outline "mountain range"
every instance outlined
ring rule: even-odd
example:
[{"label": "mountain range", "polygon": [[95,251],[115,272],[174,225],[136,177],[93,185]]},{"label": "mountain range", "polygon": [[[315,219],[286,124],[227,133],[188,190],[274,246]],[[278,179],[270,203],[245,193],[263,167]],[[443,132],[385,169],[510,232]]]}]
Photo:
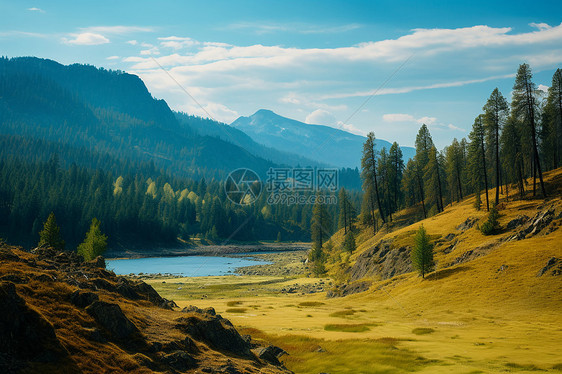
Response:
[{"label": "mountain range", "polygon": [[[230,125],[208,119],[172,111],[164,100],[155,99],[138,76],[120,71],[113,71],[82,64],[63,65],[51,60],[32,57],[0,58],[0,136],[18,137],[42,142],[37,144],[61,144],[70,156],[62,158],[62,162],[71,163],[78,159],[86,166],[97,168],[107,168],[96,160],[112,158],[152,164],[154,168],[179,176],[221,178],[232,170],[243,167],[252,169],[263,176],[270,167],[283,166],[321,167],[326,166],[345,168],[351,173],[358,174],[353,169],[359,166],[364,137],[326,126],[308,124],[280,116],[271,111],[263,109],[248,117],[240,117]],[[85,150],[106,155],[102,157],[79,157]],[[414,154],[413,148],[402,147],[405,161]],[[19,156],[24,157],[47,153],[38,148]],[[390,147],[390,142],[377,139],[377,148]],[[360,183],[357,175],[353,178],[353,188],[357,188]]]},{"label": "mountain range", "polygon": [[[255,141],[266,146],[287,152],[291,152],[310,159],[337,167],[360,167],[361,154],[366,137],[350,133],[346,131],[327,126],[308,124],[281,116],[269,110],[262,109],[248,117],[240,117],[231,124],[231,126],[242,131]],[[415,149],[411,147],[400,147],[405,161],[413,157],[415,153]],[[390,149],[391,143],[381,139],[376,139],[375,145],[377,150]]]}]

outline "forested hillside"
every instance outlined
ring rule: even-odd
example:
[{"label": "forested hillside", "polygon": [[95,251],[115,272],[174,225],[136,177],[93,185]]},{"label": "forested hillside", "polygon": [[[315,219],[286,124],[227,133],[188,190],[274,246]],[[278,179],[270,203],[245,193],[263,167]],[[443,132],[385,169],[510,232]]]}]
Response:
[{"label": "forested hillside", "polygon": [[273,163],[253,155],[238,146],[218,138],[200,135],[189,127],[179,123],[165,102],[152,97],[141,80],[136,76],[119,71],[112,71],[79,64],[64,66],[53,61],[31,58],[0,59],[0,130],[2,134],[17,135],[56,142],[111,154],[116,157],[139,161],[153,161],[156,166],[175,175],[195,178],[225,176],[232,170],[241,167],[248,167],[263,175]]}]

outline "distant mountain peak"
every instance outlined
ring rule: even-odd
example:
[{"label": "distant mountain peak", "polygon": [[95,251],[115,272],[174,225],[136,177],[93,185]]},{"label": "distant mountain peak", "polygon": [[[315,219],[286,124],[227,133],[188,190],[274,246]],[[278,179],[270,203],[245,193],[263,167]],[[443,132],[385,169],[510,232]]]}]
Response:
[{"label": "distant mountain peak", "polygon": [[[260,109],[248,117],[240,117],[229,125],[244,132],[256,142],[271,148],[277,149],[281,151],[295,153],[303,157],[309,158],[320,163],[341,167],[359,167],[362,149],[366,137],[328,126],[309,124],[279,115],[268,109]],[[391,143],[377,138],[376,142],[377,150],[384,148],[390,149]],[[402,147],[405,161],[409,159],[415,151],[409,147]]]}]

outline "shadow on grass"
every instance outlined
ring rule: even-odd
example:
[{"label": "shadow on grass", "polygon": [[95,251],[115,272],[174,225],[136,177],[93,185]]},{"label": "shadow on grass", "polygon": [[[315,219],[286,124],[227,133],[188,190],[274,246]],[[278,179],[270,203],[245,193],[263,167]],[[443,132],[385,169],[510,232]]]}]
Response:
[{"label": "shadow on grass", "polygon": [[463,272],[471,269],[470,268],[469,266],[458,266],[458,267],[442,269],[436,271],[428,275],[425,279],[430,280],[438,280],[443,279],[457,273]]}]

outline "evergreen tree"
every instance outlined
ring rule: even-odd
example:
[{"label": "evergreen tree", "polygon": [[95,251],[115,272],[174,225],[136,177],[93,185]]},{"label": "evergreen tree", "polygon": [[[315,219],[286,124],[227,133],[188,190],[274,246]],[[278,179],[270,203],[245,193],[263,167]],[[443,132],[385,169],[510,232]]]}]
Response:
[{"label": "evergreen tree", "polygon": [[422,224],[415,234],[414,241],[414,246],[411,252],[411,259],[414,269],[418,271],[420,275],[424,278],[427,273],[433,270],[434,266],[433,255],[433,246],[430,242],[430,238]]},{"label": "evergreen tree", "polygon": [[53,212],[51,212],[48,217],[43,226],[43,228],[39,234],[40,238],[38,246],[46,246],[51,247],[58,250],[64,250],[65,243],[60,234],[60,229],[57,224],[55,216]]},{"label": "evergreen tree", "polygon": [[83,257],[85,261],[93,260],[98,256],[102,255],[107,248],[107,236],[102,233],[100,227],[100,222],[97,218],[93,218],[88,233],[87,231],[86,236],[84,242],[79,245],[77,249],[77,253]]},{"label": "evergreen tree", "polygon": [[317,277],[325,272],[325,268],[324,264],[326,260],[326,256],[322,248],[325,240],[329,238],[330,234],[331,220],[324,204],[318,203],[319,199],[315,199],[318,201],[314,204],[311,222],[311,228],[312,248],[309,254],[309,260],[312,264],[312,271]]},{"label": "evergreen tree", "polygon": [[552,168],[556,168],[562,163],[562,102],[562,69],[557,69],[553,76],[551,86],[548,91],[547,103],[545,109],[547,116],[543,126],[548,130],[547,134],[548,136],[547,143],[552,159]]},{"label": "evergreen tree", "polygon": [[436,147],[432,147],[429,152],[428,161],[425,167],[424,172],[424,178],[426,182],[427,200],[430,206],[434,204],[438,212],[442,212],[443,210],[442,191],[440,174],[440,166],[438,160]]},{"label": "evergreen tree", "polygon": [[495,204],[499,204],[500,180],[500,133],[506,118],[509,110],[507,102],[499,90],[495,88],[488,100],[483,109],[485,113],[484,120],[489,148],[494,150],[494,155],[495,183],[496,187]]},{"label": "evergreen tree", "polygon": [[430,133],[426,125],[424,123],[420,128],[416,138],[415,144],[416,148],[416,154],[414,158],[415,164],[415,170],[416,180],[419,191],[419,195],[422,206],[424,217],[425,219],[427,216],[427,212],[425,204],[424,175],[426,166],[429,161],[429,152],[434,146]]},{"label": "evergreen tree", "polygon": [[488,212],[490,209],[488,189],[487,166],[486,161],[485,136],[485,131],[483,123],[483,115],[479,115],[475,119],[471,133],[469,134],[469,138],[471,141],[469,148],[469,161],[471,172],[473,179],[473,189],[479,192],[483,181],[486,197],[486,207]]},{"label": "evergreen tree", "polygon": [[355,236],[352,231],[350,231],[345,235],[343,245],[344,252],[345,251],[352,253],[356,250],[356,245]]},{"label": "evergreen tree", "polygon": [[399,146],[398,143],[394,142],[391,147],[389,153],[389,173],[391,198],[393,203],[392,206],[392,212],[396,212],[399,208],[401,204],[402,198],[402,192],[401,187],[404,169],[405,168],[404,163],[402,151]]},{"label": "evergreen tree", "polygon": [[514,118],[511,115],[504,127],[504,130],[501,136],[500,141],[502,146],[503,162],[504,169],[506,170],[506,177],[510,183],[517,182],[519,190],[520,196],[522,199],[524,195],[523,166],[523,160],[521,140],[518,127]]},{"label": "evergreen tree", "polygon": [[512,109],[517,119],[522,123],[527,124],[529,133],[531,138],[530,145],[532,149],[532,170],[534,178],[533,189],[533,195],[536,195],[536,174],[538,173],[542,193],[543,197],[547,197],[544,185],[537,142],[537,131],[536,127],[537,117],[537,112],[536,85],[532,81],[532,75],[530,66],[525,63],[520,65],[513,88]]},{"label": "evergreen tree", "polygon": [[344,188],[341,188],[338,196],[339,210],[338,229],[344,228],[344,234],[347,234],[348,230],[350,217],[349,206],[350,204],[348,200],[347,194]]},{"label": "evergreen tree", "polygon": [[[371,195],[374,194],[374,196],[370,196],[370,200],[371,204],[375,201],[377,202],[377,206],[383,223],[386,223],[385,215],[382,207],[377,177],[377,169],[375,153],[375,136],[373,132],[371,132],[367,135],[367,139],[363,148],[363,154],[361,162],[362,169],[361,176],[363,180],[363,191]],[[371,205],[371,214],[374,216],[374,210]],[[375,233],[376,233],[376,227],[372,226]]]}]

